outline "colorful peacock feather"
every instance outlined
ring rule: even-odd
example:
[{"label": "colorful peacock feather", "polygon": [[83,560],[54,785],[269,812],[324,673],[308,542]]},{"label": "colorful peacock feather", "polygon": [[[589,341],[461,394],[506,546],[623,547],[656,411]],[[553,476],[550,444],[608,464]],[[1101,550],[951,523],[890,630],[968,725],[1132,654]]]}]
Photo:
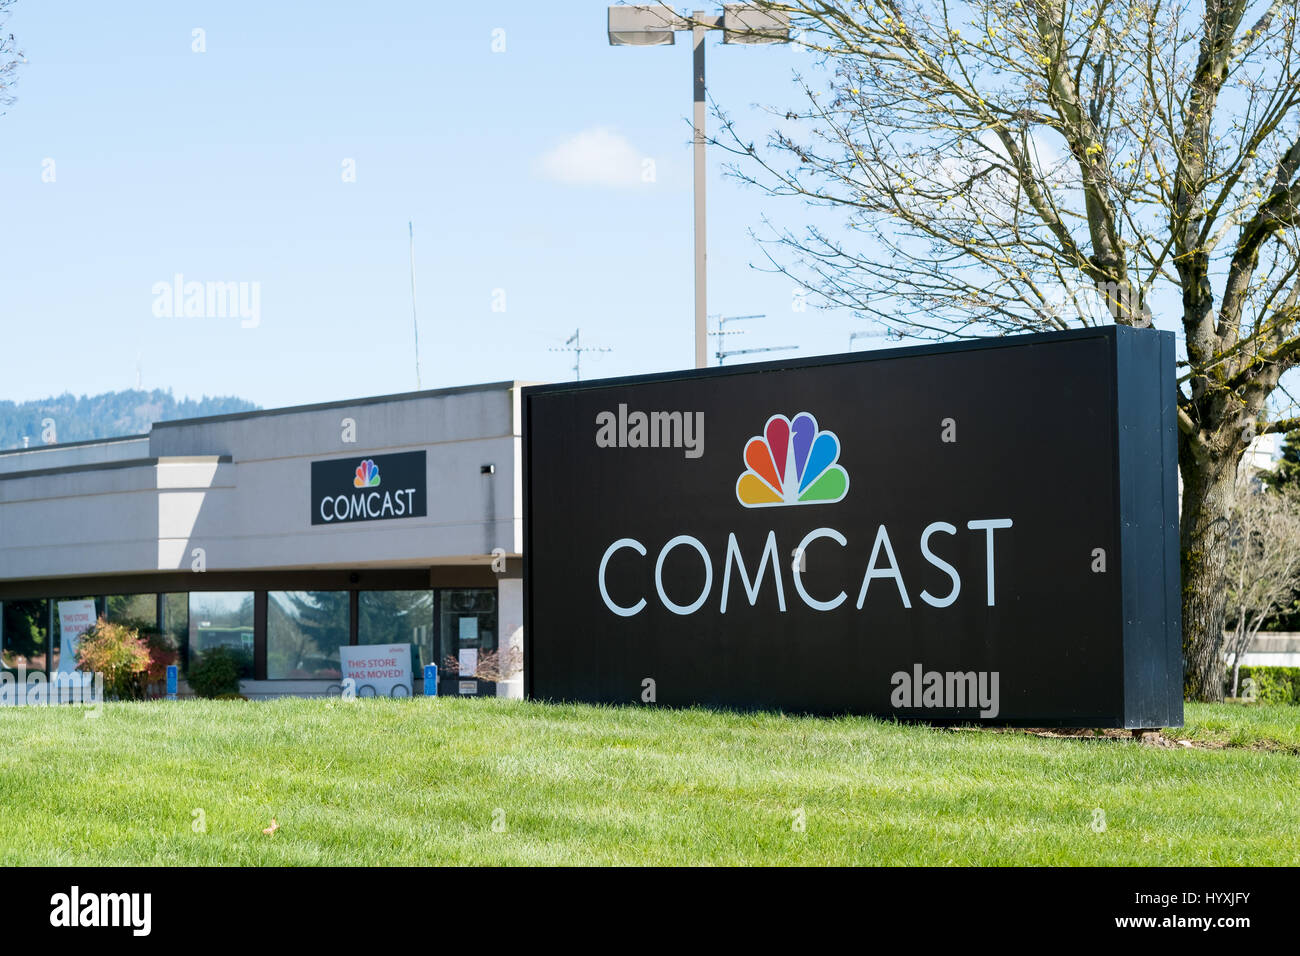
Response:
[{"label": "colorful peacock feather", "polygon": [[802,411],[791,420],[782,415],[774,415],[766,422],[763,435],[751,438],[745,445],[744,460],[747,467],[738,480],[736,490],[738,499],[743,506],[751,508],[839,502],[848,493],[849,477],[845,469],[837,463],[840,451],[839,440],[833,432],[819,430],[814,415]]},{"label": "colorful peacock feather", "polygon": [[360,488],[380,486],[380,477],[378,469],[373,460],[367,459],[362,461],[356,469],[354,480],[354,487]]}]

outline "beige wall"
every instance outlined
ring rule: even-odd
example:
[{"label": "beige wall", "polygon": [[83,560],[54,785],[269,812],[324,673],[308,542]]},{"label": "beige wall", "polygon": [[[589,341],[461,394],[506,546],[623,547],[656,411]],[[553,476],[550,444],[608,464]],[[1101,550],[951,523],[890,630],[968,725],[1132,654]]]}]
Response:
[{"label": "beige wall", "polygon": [[[201,547],[208,570],[432,565],[488,562],[495,547],[517,556],[522,548],[520,449],[517,386],[503,384],[213,419],[156,425],[147,440],[46,448],[0,454],[0,581],[189,569]],[[311,525],[310,466],[312,461],[426,450],[427,517],[326,525]],[[343,442],[343,419],[355,421],[356,443]],[[495,475],[480,474],[483,464],[495,464]]]}]

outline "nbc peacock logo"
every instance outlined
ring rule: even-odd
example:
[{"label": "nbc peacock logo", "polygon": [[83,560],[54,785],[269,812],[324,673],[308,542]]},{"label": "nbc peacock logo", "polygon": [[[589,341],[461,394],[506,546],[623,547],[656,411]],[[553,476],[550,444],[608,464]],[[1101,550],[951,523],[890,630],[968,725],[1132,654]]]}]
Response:
[{"label": "nbc peacock logo", "polygon": [[367,459],[362,461],[355,470],[354,487],[361,488],[380,486],[381,481],[379,471],[373,460]]},{"label": "nbc peacock logo", "polygon": [[833,432],[820,430],[814,416],[808,412],[800,412],[791,419],[777,413],[767,420],[763,434],[749,439],[744,448],[745,470],[737,481],[736,494],[740,503],[747,508],[836,503],[846,496],[849,485],[848,472],[837,463],[840,452],[840,441]]}]

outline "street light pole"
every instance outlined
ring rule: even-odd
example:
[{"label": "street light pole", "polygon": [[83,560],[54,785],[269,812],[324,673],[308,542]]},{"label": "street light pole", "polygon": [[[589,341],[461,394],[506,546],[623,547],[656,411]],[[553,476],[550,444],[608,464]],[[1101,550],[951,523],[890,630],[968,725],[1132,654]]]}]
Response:
[{"label": "street light pole", "polygon": [[610,45],[654,46],[674,44],[674,32],[690,30],[693,44],[693,131],[695,368],[707,367],[707,273],[705,191],[706,96],[705,75],[705,38],[710,30],[723,29],[723,43],[758,44],[789,42],[789,19],[786,13],[762,10],[751,4],[738,3],[724,4],[722,15],[709,16],[702,11],[694,11],[689,18],[679,15],[664,3],[608,7],[608,35]]},{"label": "street light pole", "polygon": [[705,191],[706,187],[705,142],[706,107],[705,82],[705,39],[707,31],[703,23],[704,11],[696,11],[692,14],[693,64],[693,142],[694,246],[695,365],[696,369],[707,366],[707,259]]}]

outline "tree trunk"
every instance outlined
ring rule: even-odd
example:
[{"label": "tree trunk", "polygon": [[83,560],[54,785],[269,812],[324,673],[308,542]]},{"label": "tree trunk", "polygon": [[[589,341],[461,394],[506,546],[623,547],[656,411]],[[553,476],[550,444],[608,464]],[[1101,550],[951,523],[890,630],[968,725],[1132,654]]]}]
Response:
[{"label": "tree trunk", "polygon": [[1188,699],[1206,702],[1221,702],[1224,696],[1225,672],[1223,628],[1226,610],[1224,579],[1228,547],[1229,518],[1236,473],[1235,456],[1196,460],[1180,441],[1180,467],[1184,483],[1182,495],[1180,529],[1184,670],[1184,692]]}]

